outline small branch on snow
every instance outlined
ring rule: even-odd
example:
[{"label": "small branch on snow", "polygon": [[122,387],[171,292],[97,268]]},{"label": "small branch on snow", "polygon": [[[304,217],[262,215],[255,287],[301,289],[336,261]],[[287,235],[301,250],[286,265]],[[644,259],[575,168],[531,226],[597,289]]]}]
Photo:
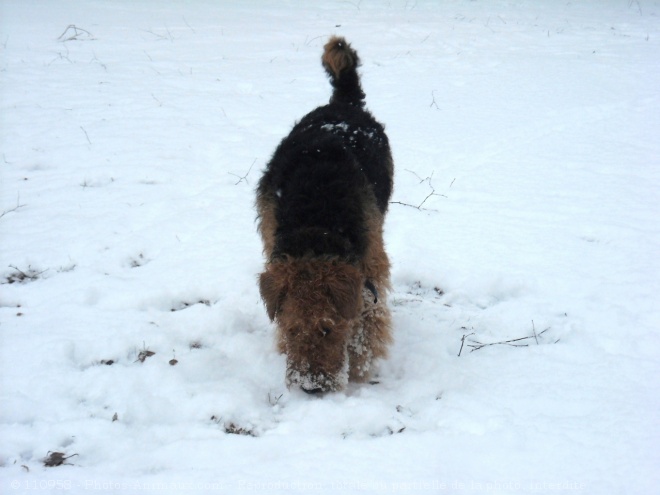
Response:
[{"label": "small branch on snow", "polygon": [[459,350],[458,357],[460,357],[464,346],[465,340],[468,337],[475,334],[473,333],[475,332],[468,334],[464,334],[461,339],[461,346]]},{"label": "small branch on snow", "polygon": [[248,170],[246,174],[244,176],[240,176],[231,172],[228,172],[229,174],[239,178],[239,180],[234,184],[236,185],[240,184],[244,179],[247,185],[250,182],[246,179],[257,160],[257,158],[255,158]]},{"label": "small branch on snow", "polygon": [[160,40],[168,40],[173,43],[174,42],[174,38],[171,32],[167,26],[165,28],[167,35],[161,35],[157,33],[156,33],[152,30],[141,30],[148,33],[156,37]]},{"label": "small branch on snow", "polygon": [[0,218],[4,217],[6,214],[17,211],[19,209],[26,206],[25,204],[20,204],[20,196],[17,195],[17,202],[16,206],[10,209],[6,210],[0,214]]},{"label": "small branch on snow", "polygon": [[439,110],[439,108],[435,100],[435,98],[434,94],[436,90],[433,90],[432,93],[432,101],[429,106],[431,108],[435,106],[436,110]]},{"label": "small branch on snow", "polygon": [[92,144],[88,134],[86,130],[81,126],[80,127],[81,129],[84,133],[88,142],[90,145]]},{"label": "small branch on snow", "polygon": [[[542,335],[550,329],[550,326],[537,334],[533,325],[533,335],[503,341],[495,342],[485,343],[475,340],[470,340],[467,345],[472,348],[470,352],[486,347],[490,346],[499,345],[507,345],[513,347],[525,347],[529,346],[529,343],[521,343],[524,341],[531,339],[535,339],[537,345],[539,344],[538,339],[539,336]],[[462,350],[463,343],[462,342],[461,348]],[[462,340],[466,337],[465,335]],[[555,343],[559,341],[558,339]]]},{"label": "small branch on snow", "polygon": [[151,30],[141,30],[152,35],[156,37],[161,40],[165,40],[168,39],[167,37],[156,33]]},{"label": "small branch on snow", "polygon": [[276,406],[281,398],[282,398],[283,394],[281,394],[277,396],[273,395],[271,397],[271,394],[272,393],[268,392],[268,401],[271,406]]},{"label": "small branch on snow", "polygon": [[357,3],[349,1],[345,1],[344,3],[347,3],[355,7],[359,12],[360,8],[360,5],[362,0],[361,0],[357,2]]},{"label": "small branch on snow", "polygon": [[196,33],[195,29],[193,29],[189,23],[187,21],[185,17],[186,16],[182,16],[183,20],[187,27],[194,33]]},{"label": "small branch on snow", "polygon": [[412,207],[419,210],[428,210],[427,208],[423,208],[423,206],[428,199],[433,196],[439,196],[447,198],[447,196],[436,192],[434,187],[431,182],[433,176],[433,172],[430,176],[423,179],[417,174],[413,171],[407,169],[405,170],[409,172],[416,176],[420,180],[420,184],[427,181],[431,191],[422,201],[419,205],[414,205],[407,203],[396,201],[390,201],[390,204],[397,204],[405,206]]},{"label": "small branch on snow", "polygon": [[419,181],[420,184],[427,180],[431,181],[430,180],[432,177],[434,172],[433,171],[430,177],[423,178],[422,179],[420,175],[413,171],[408,169],[404,169],[408,172],[412,174],[419,179],[420,183]]},{"label": "small branch on snow", "polygon": [[58,52],[58,57],[54,59],[50,62],[49,61],[48,66],[52,65],[55,61],[60,60],[65,60],[69,62],[70,64],[74,64],[74,63],[69,57],[69,53],[70,53],[68,48],[65,44],[64,47],[66,51],[66,55],[62,54],[62,52]]},{"label": "small branch on snow", "polygon": [[323,38],[325,38],[325,36],[321,35],[319,36],[317,36],[310,39],[307,39],[307,36],[304,43],[306,46],[310,46],[311,42],[318,39]]},{"label": "small branch on snow", "polygon": [[95,52],[94,51],[92,52],[94,56],[90,63],[95,62],[96,62],[102,67],[103,67],[106,72],[107,72],[107,66],[99,60]]},{"label": "small branch on snow", "polygon": [[63,42],[76,40],[80,40],[80,36],[86,35],[86,39],[91,40],[95,39],[93,35],[88,31],[72,24],[67,27],[64,31],[57,39],[58,41]]},{"label": "small branch on snow", "polygon": [[167,26],[165,28],[169,38],[172,44],[174,42],[174,38],[171,32]]},{"label": "small branch on snow", "polygon": [[522,341],[532,338],[532,336],[523,337],[504,341],[488,343],[483,343],[475,340],[471,340],[467,345],[473,349],[469,352],[480,349],[484,347],[496,345],[508,345],[514,347],[525,347],[529,345],[527,343],[521,344],[516,343]]}]

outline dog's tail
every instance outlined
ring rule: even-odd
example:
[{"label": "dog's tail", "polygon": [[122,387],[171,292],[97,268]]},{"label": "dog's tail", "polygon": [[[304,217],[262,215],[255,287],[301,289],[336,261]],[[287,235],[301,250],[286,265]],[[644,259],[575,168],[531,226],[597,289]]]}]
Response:
[{"label": "dog's tail", "polygon": [[324,47],[324,52],[322,56],[322,64],[331,79],[331,83],[334,89],[333,94],[331,99],[331,103],[342,103],[357,106],[363,106],[365,95],[361,88],[357,68],[360,63],[358,55],[345,40],[344,38],[333,36],[329,40]]}]

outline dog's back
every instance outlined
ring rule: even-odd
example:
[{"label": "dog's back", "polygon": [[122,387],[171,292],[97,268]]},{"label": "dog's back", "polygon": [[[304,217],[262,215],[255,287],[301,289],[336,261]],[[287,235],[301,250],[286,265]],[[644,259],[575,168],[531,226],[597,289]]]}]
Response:
[{"label": "dog's back", "polygon": [[[393,166],[388,140],[383,127],[364,107],[365,95],[361,88],[357,68],[359,61],[357,53],[341,38],[334,37],[325,45],[322,61],[333,87],[333,93],[329,104],[316,109],[305,116],[278,146],[258,187],[258,197],[268,198],[277,204],[274,219],[277,225],[272,255],[300,257],[305,255],[324,256],[338,256],[356,261],[362,257],[366,245],[364,219],[365,203],[374,200],[382,215],[386,212],[392,189]],[[259,211],[262,224],[264,221],[263,211]]]}]

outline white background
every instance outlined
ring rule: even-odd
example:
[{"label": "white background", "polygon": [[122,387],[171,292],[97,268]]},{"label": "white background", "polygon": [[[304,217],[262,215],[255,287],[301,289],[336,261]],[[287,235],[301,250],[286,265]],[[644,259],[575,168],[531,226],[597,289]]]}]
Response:
[{"label": "white background", "polygon": [[[659,345],[660,5],[655,1],[279,1],[266,2],[1,2],[0,7],[0,279],[0,491],[12,492],[134,493],[150,489],[175,493],[533,493],[652,494],[659,486]],[[320,64],[321,48],[331,34],[344,35],[360,53],[368,108],[386,125],[396,162],[395,189],[384,234],[393,269],[394,344],[376,379],[380,382],[317,398],[285,390],[283,357],[275,352],[273,330],[258,295],[256,279],[263,262],[255,224],[254,187],[274,148],[298,118],[329,99],[330,88]],[[60,467],[43,467],[50,451],[72,456]],[[524,348],[498,343],[516,339]]]}]

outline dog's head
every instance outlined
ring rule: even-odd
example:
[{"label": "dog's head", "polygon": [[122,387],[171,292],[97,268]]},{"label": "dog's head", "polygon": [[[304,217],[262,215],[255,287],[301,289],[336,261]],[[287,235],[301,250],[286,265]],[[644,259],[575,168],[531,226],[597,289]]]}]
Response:
[{"label": "dog's head", "polygon": [[278,323],[279,349],[287,355],[287,386],[299,386],[305,391],[311,393],[340,390],[346,385],[348,378],[347,345],[357,316],[362,306],[362,288],[365,282],[357,267],[341,261],[299,260],[284,260],[268,264],[266,271],[259,276],[260,292],[270,318]]}]

